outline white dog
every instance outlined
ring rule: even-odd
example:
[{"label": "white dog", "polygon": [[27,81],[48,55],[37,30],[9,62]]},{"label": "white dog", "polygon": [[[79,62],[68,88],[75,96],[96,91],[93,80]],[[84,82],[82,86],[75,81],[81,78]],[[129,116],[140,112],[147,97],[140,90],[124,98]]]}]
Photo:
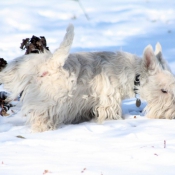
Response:
[{"label": "white dog", "polygon": [[121,101],[127,98],[134,97],[136,93],[140,94],[140,97],[147,101],[146,113],[148,118],[164,118],[171,119],[175,117],[175,79],[162,55],[160,44],[157,44],[155,55],[150,45],[146,47],[143,53],[143,59],[129,53],[121,52],[114,53],[112,52],[87,52],[68,54],[73,40],[74,33],[72,24],[67,29],[65,37],[59,48],[55,51],[53,55],[47,50],[43,53],[25,55],[12,61],[0,74],[0,82],[3,83],[5,88],[11,92],[9,100],[13,100],[22,92],[21,100],[22,104],[22,110],[23,114],[29,117],[29,121],[34,131],[43,131],[55,129],[61,124],[66,123],[75,123],[93,118],[100,122],[106,119],[122,119]]}]

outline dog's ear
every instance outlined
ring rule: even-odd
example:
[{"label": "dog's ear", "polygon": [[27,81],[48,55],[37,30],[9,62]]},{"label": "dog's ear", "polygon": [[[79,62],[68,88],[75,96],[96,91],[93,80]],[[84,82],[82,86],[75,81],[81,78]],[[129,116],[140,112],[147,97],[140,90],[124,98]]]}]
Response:
[{"label": "dog's ear", "polygon": [[150,72],[150,71],[155,72],[160,71],[161,68],[159,63],[158,62],[158,61],[154,53],[153,49],[151,45],[149,45],[144,49],[143,56],[143,62],[144,66],[146,69],[146,70]]},{"label": "dog's ear", "polygon": [[155,55],[156,55],[160,53],[162,53],[162,47],[160,43],[158,42],[155,47]]},{"label": "dog's ear", "polygon": [[53,59],[54,64],[58,66],[58,65],[62,66],[64,65],[67,58],[69,54],[70,49],[73,41],[74,35],[74,27],[71,23],[67,28],[67,31],[62,42],[59,47],[53,54],[52,61]]},{"label": "dog's ear", "polygon": [[161,44],[158,42],[155,47],[155,53],[156,57],[158,60],[160,64],[164,70],[167,70],[171,72],[171,70],[168,64],[164,58],[163,57]]},{"label": "dog's ear", "polygon": [[162,54],[162,48],[159,42],[158,42],[155,47],[155,54],[159,62],[162,66],[163,69],[164,67],[164,60]]}]

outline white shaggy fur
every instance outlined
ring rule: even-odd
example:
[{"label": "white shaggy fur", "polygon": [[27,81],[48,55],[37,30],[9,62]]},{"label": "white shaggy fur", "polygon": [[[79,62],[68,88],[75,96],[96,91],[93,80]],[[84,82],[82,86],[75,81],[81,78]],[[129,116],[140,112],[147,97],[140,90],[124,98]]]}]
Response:
[{"label": "white shaggy fur", "polygon": [[34,131],[42,131],[56,129],[60,124],[67,123],[76,123],[94,118],[99,122],[109,119],[122,119],[121,101],[126,98],[134,97],[134,82],[136,74],[140,74],[140,84],[138,92],[141,98],[145,99],[148,103],[146,108],[147,116],[151,118],[166,118],[171,119],[175,117],[175,79],[170,70],[166,62],[163,58],[160,44],[157,43],[155,55],[150,45],[145,48],[142,59],[129,53],[121,52],[114,53],[112,52],[88,52],[68,54],[73,40],[73,26],[69,25],[63,41],[60,46],[53,55],[47,51],[43,53],[25,55],[11,62],[0,74],[0,82],[3,83],[5,88],[11,92],[10,100],[14,99],[22,92],[21,100],[22,104],[22,110],[23,114],[29,117],[29,121]]}]

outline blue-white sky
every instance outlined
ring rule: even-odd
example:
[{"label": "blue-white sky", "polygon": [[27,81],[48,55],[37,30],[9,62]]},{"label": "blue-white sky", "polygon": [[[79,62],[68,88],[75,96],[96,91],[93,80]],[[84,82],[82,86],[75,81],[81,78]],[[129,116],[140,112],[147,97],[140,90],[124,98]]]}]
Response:
[{"label": "blue-white sky", "polygon": [[40,36],[44,35],[46,38],[51,51],[54,51],[58,46],[65,32],[66,27],[69,23],[73,23],[75,26],[75,37],[72,49],[73,52],[78,51],[85,51],[108,50],[115,51],[122,50],[141,55],[145,46],[149,44],[155,45],[159,41],[162,45],[164,54],[167,59],[172,62],[175,57],[175,2],[171,0],[165,1],[153,0],[155,1],[143,0],[134,0],[130,1],[128,0],[120,1],[112,0],[108,1],[102,0],[97,1],[89,0],[81,0],[80,2],[88,16],[90,20],[87,20],[80,5],[77,1],[69,0],[49,0],[51,1],[43,0],[31,1],[23,0],[9,0],[0,2],[0,39],[1,37],[0,45],[1,57],[8,59],[14,58],[24,53],[20,51],[19,46],[23,38],[32,37],[32,35]]}]

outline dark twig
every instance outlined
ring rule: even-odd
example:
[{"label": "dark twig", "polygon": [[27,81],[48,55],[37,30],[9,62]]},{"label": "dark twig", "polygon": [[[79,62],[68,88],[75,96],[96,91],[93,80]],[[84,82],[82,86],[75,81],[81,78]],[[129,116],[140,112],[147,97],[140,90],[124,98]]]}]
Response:
[{"label": "dark twig", "polygon": [[1,72],[3,68],[4,69],[6,67],[7,63],[7,61],[2,58],[0,58],[0,70]]},{"label": "dark twig", "polygon": [[10,108],[11,106],[12,108],[12,104],[8,103],[5,101],[8,96],[8,93],[7,93],[3,91],[1,91],[0,94],[0,108],[1,106],[0,115],[3,116],[8,116],[7,112]]},{"label": "dark twig", "polygon": [[85,16],[87,20],[91,20],[90,19],[83,6],[80,1],[81,0],[75,0],[73,1],[77,1]]},{"label": "dark twig", "polygon": [[166,140],[164,140],[164,148],[166,148]]},{"label": "dark twig", "polygon": [[87,20],[91,20],[90,19],[86,12],[84,8],[80,2],[80,0],[77,0],[81,8],[84,13],[85,17],[86,15]]},{"label": "dark twig", "polygon": [[19,47],[23,50],[26,49],[26,53],[24,54],[37,53],[44,52],[44,49],[49,50],[49,47],[47,47],[47,43],[45,38],[44,36],[40,36],[40,38],[33,35],[31,39],[27,38],[22,40],[21,46]]}]

